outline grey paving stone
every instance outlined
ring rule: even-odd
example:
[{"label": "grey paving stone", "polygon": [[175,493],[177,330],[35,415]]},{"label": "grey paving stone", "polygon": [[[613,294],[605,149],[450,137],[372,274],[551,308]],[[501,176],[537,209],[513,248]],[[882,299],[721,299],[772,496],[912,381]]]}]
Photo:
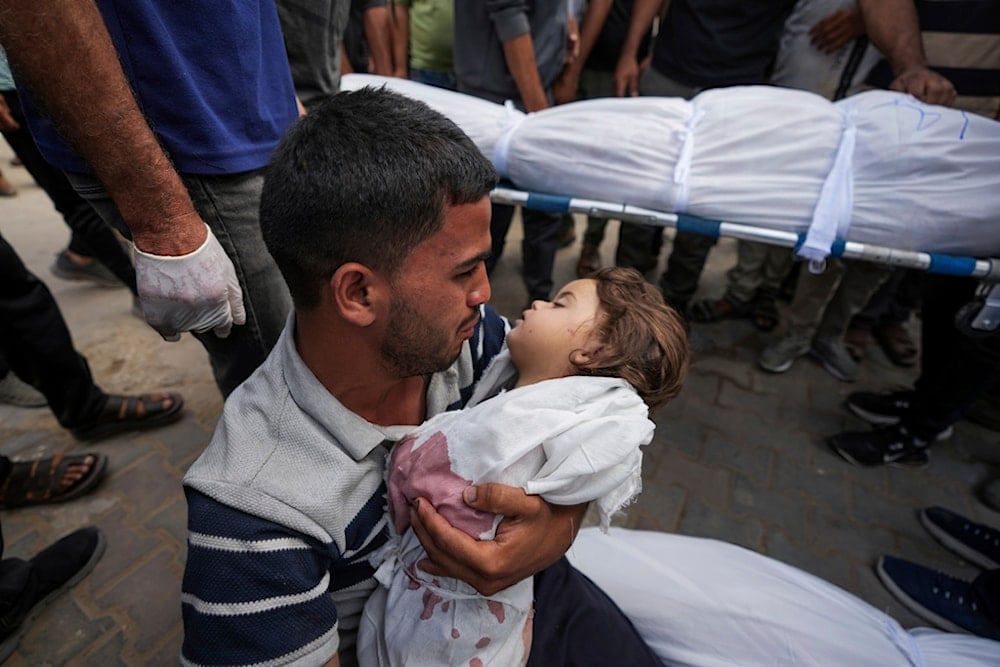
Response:
[{"label": "grey paving stone", "polygon": [[770,483],[772,467],[775,455],[773,450],[765,447],[752,446],[745,440],[735,443],[730,435],[708,430],[703,446],[700,460],[708,466],[720,466],[740,472],[748,477],[758,486],[765,486]]},{"label": "grey paving stone", "polygon": [[688,500],[677,532],[682,534],[723,540],[757,551],[761,549],[764,530],[757,519],[726,515],[712,509],[698,498],[691,495]]},{"label": "grey paving stone", "polygon": [[775,460],[773,483],[774,488],[786,493],[799,494],[810,499],[818,504],[835,509],[847,507],[847,481],[842,474],[819,471],[816,467],[803,465],[783,457],[779,457]]},{"label": "grey paving stone", "polygon": [[766,526],[778,528],[790,535],[803,536],[807,533],[807,511],[810,506],[810,502],[791,495],[778,488],[763,489],[756,485],[743,474],[736,474],[731,505],[733,514],[755,518]]}]

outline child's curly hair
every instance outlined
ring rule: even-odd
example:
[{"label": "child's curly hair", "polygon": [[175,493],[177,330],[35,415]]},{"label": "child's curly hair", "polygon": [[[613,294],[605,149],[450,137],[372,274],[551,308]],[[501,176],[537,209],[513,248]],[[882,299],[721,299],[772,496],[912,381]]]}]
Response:
[{"label": "child's curly hair", "polygon": [[601,340],[604,346],[597,358],[578,370],[583,375],[619,377],[629,382],[648,406],[651,414],[680,393],[689,365],[688,335],[686,322],[675,310],[665,303],[661,293],[632,268],[609,267],[587,276],[595,280],[602,316],[592,334]]}]

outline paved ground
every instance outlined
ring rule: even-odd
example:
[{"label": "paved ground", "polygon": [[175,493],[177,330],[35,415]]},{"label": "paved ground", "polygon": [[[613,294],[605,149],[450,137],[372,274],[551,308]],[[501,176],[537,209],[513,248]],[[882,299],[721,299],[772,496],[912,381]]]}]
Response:
[{"label": "paved ground", "polygon": [[[917,523],[915,510],[935,503],[1000,526],[1000,517],[977,504],[970,490],[1000,464],[1000,435],[963,422],[950,442],[935,446],[930,467],[923,470],[860,469],[843,462],[826,448],[823,437],[846,427],[862,427],[841,409],[842,399],[853,389],[909,384],[915,374],[895,368],[874,348],[855,386],[837,382],[816,364],[804,359],[785,375],[773,376],[754,369],[752,361],[767,339],[743,321],[695,327],[696,362],[682,395],[659,416],[655,442],[647,450],[643,494],[620,523],[627,526],[712,537],[744,545],[824,577],[896,616],[906,626],[919,624],[883,590],[870,567],[880,553],[903,555],[953,573],[972,576],[976,571],[932,541]],[[109,539],[107,554],[86,580],[51,605],[34,623],[9,665],[175,665],[181,639],[179,594],[185,554],[185,507],[179,479],[207,443],[222,405],[202,350],[191,337],[169,345],[129,313],[130,301],[127,291],[101,289],[53,278],[47,267],[68,237],[67,229],[23,170],[9,168],[7,146],[1,146],[0,166],[22,190],[15,199],[0,199],[0,230],[56,295],[79,349],[87,356],[99,384],[116,393],[166,388],[183,392],[187,400],[186,416],[177,424],[150,433],[125,435],[92,446],[110,457],[109,475],[95,493],[69,504],[2,512],[6,556],[29,556],[58,537],[86,524],[99,525]],[[80,449],[46,411],[0,407],[0,453],[21,458]],[[526,298],[517,278],[519,243],[512,233],[512,244],[496,269],[493,303],[505,314],[515,314]],[[713,296],[721,292],[725,270],[734,260],[734,243],[725,240],[713,253],[702,290]],[[560,251],[557,283],[571,279],[578,247]],[[609,260],[613,243],[603,249]]]}]

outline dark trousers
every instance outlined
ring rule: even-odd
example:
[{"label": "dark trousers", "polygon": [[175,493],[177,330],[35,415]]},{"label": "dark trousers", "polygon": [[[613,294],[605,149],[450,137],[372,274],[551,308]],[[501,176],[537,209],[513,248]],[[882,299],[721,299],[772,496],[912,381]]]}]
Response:
[{"label": "dark trousers", "polygon": [[136,279],[133,265],[110,228],[90,205],[74,189],[63,172],[47,162],[38,149],[29,131],[20,107],[17,95],[14,91],[3,91],[3,96],[14,118],[20,125],[19,129],[12,131],[4,131],[3,136],[36,182],[46,193],[71,230],[72,236],[69,247],[73,252],[98,259],[136,295]]},{"label": "dark trousers", "polygon": [[867,306],[852,319],[850,327],[870,331],[878,325],[904,325],[920,304],[925,273],[921,270],[896,268],[890,277],[876,292],[871,298]]},{"label": "dark trousers", "polygon": [[[522,243],[523,279],[530,300],[549,300],[553,285],[553,271],[555,255],[558,248],[561,229],[561,215],[522,208],[522,219],[524,234]],[[491,222],[492,254],[487,263],[487,270],[490,274],[503,252],[506,238],[514,213],[514,207],[510,206],[493,204]]]},{"label": "dark trousers", "polygon": [[966,336],[955,327],[954,319],[958,310],[972,299],[977,283],[974,279],[928,274],[924,278],[921,334],[922,340],[921,374],[915,384],[915,396],[910,409],[902,420],[903,426],[920,438],[930,439],[960,419],[964,411],[978,398],[991,388],[1000,375],[1000,331],[984,337]]},{"label": "dark trousers", "polygon": [[106,396],[94,383],[87,362],[74,348],[69,331],[58,307],[47,287],[28,270],[7,241],[0,235],[0,353],[8,365],[20,378],[36,387],[46,398],[55,417],[63,427],[71,429],[87,425],[94,420],[104,407]]},{"label": "dark trousers", "polygon": [[643,641],[627,617],[603,591],[588,578],[570,565],[565,557],[557,563],[536,575],[534,580],[535,614],[532,621],[533,635],[528,667],[578,667],[620,665],[632,667],[661,667],[662,663]]}]

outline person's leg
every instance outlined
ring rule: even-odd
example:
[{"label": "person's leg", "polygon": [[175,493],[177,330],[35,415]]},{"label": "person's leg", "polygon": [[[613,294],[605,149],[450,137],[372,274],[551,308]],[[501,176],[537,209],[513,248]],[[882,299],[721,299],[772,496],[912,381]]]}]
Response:
[{"label": "person's leg", "polygon": [[808,353],[813,349],[814,339],[828,302],[836,290],[844,273],[844,266],[840,261],[831,258],[827,262],[826,269],[822,274],[802,273],[793,299],[786,312],[788,325],[784,335],[771,343],[762,351],[757,360],[758,366],[769,372],[781,373],[790,369],[796,359]]},{"label": "person's leg", "polygon": [[845,262],[846,269],[836,289],[823,311],[822,317],[817,327],[816,338],[835,340],[841,339],[852,319],[870,300],[875,291],[891,276],[893,269],[885,265],[866,261]]},{"label": "person's leg", "polygon": [[615,265],[626,268],[634,268],[642,273],[646,273],[655,268],[662,243],[663,228],[622,221],[620,225],[618,243],[615,256]]},{"label": "person's leg", "polygon": [[576,275],[581,278],[586,277],[600,269],[602,265],[599,247],[603,241],[607,223],[607,219],[588,217],[580,254],[576,269]]},{"label": "person's leg", "polygon": [[555,665],[619,665],[659,667],[663,664],[642,639],[626,616],[600,588],[563,558],[552,566],[534,576],[535,607],[532,644],[527,666],[532,667],[549,667]]},{"label": "person's leg", "polygon": [[[227,176],[212,177],[196,176],[182,176],[197,211],[208,225],[232,261],[242,288],[247,320],[244,326],[234,326],[230,335],[223,340],[212,333],[194,334],[207,350],[217,385],[226,397],[264,361],[284,325],[292,302],[281,274],[266,248],[259,227],[259,202],[263,176],[261,171]],[[98,181],[88,176],[72,174],[68,176],[77,190],[99,213],[104,220],[127,236],[128,230],[111,200]]]},{"label": "person's leg", "polygon": [[921,335],[924,351],[921,362],[921,374],[914,385],[915,393],[909,411],[902,416],[901,424],[920,438],[931,439],[955,423],[974,401],[995,384],[1000,374],[1000,335],[973,338],[962,334],[955,326],[955,316],[959,309],[972,299],[976,285],[975,279],[927,274],[925,281]]},{"label": "person's leg", "polygon": [[718,239],[706,236],[679,231],[674,238],[666,269],[660,281],[660,286],[666,301],[675,308],[683,311],[697,290],[699,281],[710,251]]},{"label": "person's leg", "polygon": [[749,304],[755,297],[757,292],[764,280],[764,268],[770,246],[762,243],[746,241],[741,239],[737,244],[737,262],[727,273],[727,285],[724,298],[735,304]]},{"label": "person's leg", "polygon": [[490,275],[504,253],[506,237],[516,209],[512,206],[493,203],[491,207],[491,224],[490,228],[491,238],[491,255],[486,261],[487,271]]},{"label": "person's leg", "polygon": [[8,242],[0,236],[0,351],[16,374],[40,390],[46,397],[54,415],[62,426],[71,429],[91,422],[104,407],[106,396],[94,383],[86,360],[75,350],[65,322],[48,288],[29,272]]},{"label": "person's leg", "polygon": [[559,246],[562,227],[561,215],[521,208],[524,235],[522,245],[523,267],[523,278],[530,300],[540,299],[545,300],[550,298],[553,285],[553,272],[555,256]]},{"label": "person's leg", "polygon": [[92,207],[74,189],[65,174],[47,162],[38,149],[29,131],[19,105],[16,93],[5,91],[3,96],[14,117],[22,126],[16,130],[3,132],[4,137],[36,182],[45,192],[72,231],[71,249],[81,255],[92,257],[101,262],[111,273],[135,294],[136,290],[135,272],[129,256],[125,253],[113,232]]}]

